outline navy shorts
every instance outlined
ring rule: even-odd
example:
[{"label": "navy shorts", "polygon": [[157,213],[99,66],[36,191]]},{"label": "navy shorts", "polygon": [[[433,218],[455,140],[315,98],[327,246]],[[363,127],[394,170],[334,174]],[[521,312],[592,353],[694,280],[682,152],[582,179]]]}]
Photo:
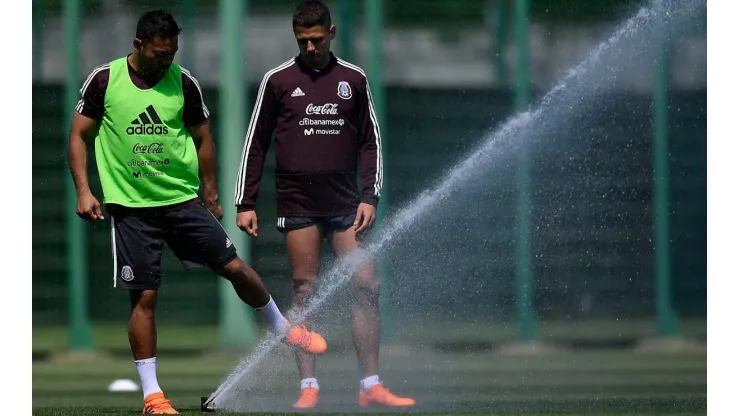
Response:
[{"label": "navy shorts", "polygon": [[161,283],[161,262],[165,242],[186,269],[202,267],[221,268],[238,256],[234,245],[220,223],[198,199],[166,207],[148,208],[129,208],[111,204],[106,207],[111,219],[114,273],[114,284],[126,289],[135,290],[157,289]]},{"label": "navy shorts", "polygon": [[319,217],[278,217],[277,224],[278,230],[282,233],[293,230],[305,228],[310,226],[317,225],[324,236],[336,231],[343,231],[351,227],[354,223],[356,213],[342,215]]}]

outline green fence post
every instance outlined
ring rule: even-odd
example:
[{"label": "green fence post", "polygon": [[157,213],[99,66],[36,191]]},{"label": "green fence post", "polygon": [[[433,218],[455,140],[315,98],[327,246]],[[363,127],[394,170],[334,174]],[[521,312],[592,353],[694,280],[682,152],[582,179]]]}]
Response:
[{"label": "green fence post", "polygon": [[342,23],[337,29],[338,33],[337,34],[339,46],[339,55],[341,59],[354,63],[355,50],[354,45],[356,5],[355,0],[338,0],[338,13],[339,17],[338,22]]},{"label": "green fence post", "polygon": [[196,49],[195,45],[196,35],[194,22],[196,9],[195,0],[181,0],[180,5],[180,18],[182,29],[182,33],[181,37],[185,47],[181,50],[182,66],[183,66],[191,71],[195,71],[194,64],[196,53]]},{"label": "green fence post", "polygon": [[492,56],[493,60],[494,80],[494,86],[498,88],[505,87],[508,83],[508,73],[504,56],[506,45],[508,30],[508,18],[509,4],[508,0],[488,0],[487,17],[486,22],[489,27],[491,35],[493,39],[493,51]]},{"label": "green fence post", "polygon": [[[386,125],[386,112],[384,79],[383,70],[384,66],[383,51],[383,0],[366,0],[364,3],[365,29],[369,47],[368,68],[367,75],[371,90],[372,100],[376,113],[381,133],[381,156],[383,163],[382,178],[383,184],[380,201],[378,206],[376,223],[381,224],[385,217],[389,196],[389,183],[385,175],[388,164],[387,154],[388,140]],[[391,342],[396,341],[397,337],[395,325],[395,312],[392,307],[388,307],[388,294],[391,289],[390,280],[387,275],[387,269],[382,261],[378,261],[377,271],[381,286],[381,301],[382,317],[381,332],[384,339]]]},{"label": "green fence post", "polygon": [[668,98],[667,93],[668,87],[667,42],[659,42],[654,63],[653,120],[653,135],[652,148],[654,168],[654,189],[653,212],[655,240],[655,255],[654,259],[655,277],[655,302],[657,323],[659,334],[664,337],[673,337],[678,335],[678,323],[672,297],[672,274],[670,246],[670,186]]},{"label": "green fence post", "polygon": [[[88,313],[88,278],[86,232],[83,221],[76,215],[77,195],[74,183],[69,172],[65,166],[66,187],[67,239],[66,243],[67,261],[67,281],[68,297],[69,333],[68,345],[71,351],[92,351],[91,331]],[[80,0],[64,0],[63,20],[65,39],[66,73],[65,80],[65,120],[63,137],[68,137],[68,130],[71,123],[72,114],[79,99],[79,73],[78,58],[80,30],[81,9]]]},{"label": "green fence post", "polygon": [[[520,154],[517,172],[517,195],[516,254],[517,330],[519,339],[529,341],[537,340],[537,321],[533,298],[534,292],[532,250],[532,233],[531,218],[532,212],[530,191],[530,162],[529,153],[525,146]],[[516,91],[515,104],[518,111],[525,111],[530,100],[529,57],[529,12],[530,0],[517,0],[515,8],[516,22],[516,36],[518,49]]]},{"label": "green fence post", "polygon": [[[242,259],[248,264],[251,260],[251,245],[249,239],[236,225],[236,208],[231,201],[236,173],[239,167],[239,160],[245,134],[244,120],[248,116],[244,75],[244,54],[242,48],[242,29],[247,19],[248,0],[219,0],[221,39],[221,70],[219,100],[219,132],[217,143],[219,162],[219,192],[224,215],[224,227],[237,248]],[[256,342],[256,325],[249,309],[237,296],[231,284],[222,278],[219,283],[220,302],[219,315],[219,345],[223,347],[252,348]]]},{"label": "green fence post", "polygon": [[32,61],[32,77],[34,81],[40,80],[42,75],[43,57],[43,48],[44,44],[43,39],[44,31],[43,27],[44,15],[44,5],[42,0],[33,0],[32,19]]}]

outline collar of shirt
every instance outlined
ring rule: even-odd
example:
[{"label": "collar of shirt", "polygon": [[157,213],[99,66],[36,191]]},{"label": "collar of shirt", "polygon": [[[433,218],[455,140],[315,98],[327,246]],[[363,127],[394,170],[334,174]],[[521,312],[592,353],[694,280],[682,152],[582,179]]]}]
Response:
[{"label": "collar of shirt", "polygon": [[336,65],[338,60],[334,53],[330,51],[330,59],[328,64],[323,68],[319,70],[312,68],[307,65],[301,60],[299,55],[294,58],[299,68],[303,71],[309,73],[313,75],[320,75],[325,73],[329,71],[332,67]]}]

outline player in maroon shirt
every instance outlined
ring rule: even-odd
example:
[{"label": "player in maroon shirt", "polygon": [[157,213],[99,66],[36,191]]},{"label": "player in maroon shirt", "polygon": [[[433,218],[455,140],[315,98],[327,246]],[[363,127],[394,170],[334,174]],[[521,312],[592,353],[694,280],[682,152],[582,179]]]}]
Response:
[{"label": "player in maroon shirt", "polygon": [[[293,278],[293,306],[300,309],[312,294],[319,267],[321,242],[326,237],[337,255],[346,255],[359,247],[362,237],[373,226],[383,178],[380,133],[366,76],[360,67],[337,58],[329,49],[336,32],[328,8],[320,1],[305,1],[293,13],[293,29],[300,51],[298,55],[266,73],[260,87],[245,141],[235,191],[238,226],[250,235],[258,236],[258,223],[255,208],[266,154],[274,135],[276,150],[277,226],[284,235]],[[378,363],[380,336],[379,288],[373,265],[369,262],[352,277],[352,331],[357,353],[363,372],[359,400],[361,407],[373,404],[398,407],[415,405],[414,400],[395,396],[381,384],[378,374]],[[301,396],[295,404],[296,408],[312,408],[318,404],[319,385],[314,375],[315,361],[313,357],[298,352],[296,356],[301,378]],[[358,167],[361,187],[357,185]]]}]

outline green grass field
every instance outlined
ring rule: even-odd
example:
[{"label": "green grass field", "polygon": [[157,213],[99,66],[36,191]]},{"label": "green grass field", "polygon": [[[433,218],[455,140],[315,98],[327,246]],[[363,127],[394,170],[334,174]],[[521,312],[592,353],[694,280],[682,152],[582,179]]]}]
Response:
[{"label": "green grass field", "polygon": [[[516,335],[516,325],[512,323],[469,322],[462,325],[458,322],[426,321],[416,321],[406,318],[400,324],[398,340],[402,344],[435,346],[439,348],[455,348],[461,345],[479,345],[514,339]],[[608,344],[626,344],[657,336],[655,322],[651,320],[595,320],[572,322],[541,322],[539,329],[541,338],[546,342],[570,342],[601,345]],[[177,353],[216,348],[218,336],[217,327],[210,325],[173,325],[165,324],[158,328],[159,348]],[[117,324],[94,325],[92,329],[93,342],[97,348],[117,351],[128,355],[128,343],[125,321]],[[33,352],[40,355],[66,348],[68,337],[68,328],[59,326],[41,326],[33,328]],[[702,340],[706,340],[706,319],[683,319],[680,323],[680,330],[684,336]],[[330,331],[324,334],[332,345],[351,342],[345,327],[337,331]],[[258,336],[266,335],[263,329]]]},{"label": "green grass field", "polygon": [[[66,416],[70,415],[87,416],[99,415],[104,416],[121,416],[134,414],[132,410],[101,408],[97,409],[78,409],[70,410],[40,409],[34,410],[34,416]],[[610,416],[622,414],[628,414],[631,416],[655,416],[668,414],[678,416],[693,416],[706,415],[706,412],[672,413],[666,413],[659,412],[655,413],[557,413],[558,415],[567,416]],[[211,413],[202,413],[198,410],[179,410],[180,414],[186,416],[200,416],[209,414]],[[475,413],[425,413],[425,415],[446,416],[470,415]],[[494,413],[498,416],[523,416],[520,411],[515,413]],[[553,416],[554,413],[526,413],[526,416]],[[332,416],[350,415],[355,415],[352,413],[324,413]],[[267,413],[271,416],[292,415],[297,413]],[[311,415],[321,415],[322,413],[312,412]],[[377,415],[381,415],[386,413],[371,413]],[[262,414],[256,413],[251,413],[256,416]],[[492,414],[490,413],[479,413],[482,414]],[[390,414],[399,414],[397,413],[387,413]]]},{"label": "green grass field", "polygon": [[[706,415],[706,353],[639,353],[627,350],[555,353],[541,356],[509,355],[488,351],[441,353],[426,349],[397,349],[383,347],[381,371],[384,380],[396,392],[416,398],[419,405],[409,413],[452,415],[462,413],[533,416],[540,414],[583,415]],[[62,359],[33,362],[33,406],[35,415],[133,415],[141,412],[141,393],[110,393],[106,387],[115,379],[126,378],[138,381],[130,358],[108,358],[85,360]],[[200,397],[209,395],[234,366],[240,356],[210,353],[186,357],[159,357],[158,368],[160,384],[181,414],[191,415],[199,414]],[[291,354],[276,350],[276,357],[269,369],[254,375],[259,381],[254,389],[236,400],[248,413],[291,413],[298,382]],[[357,406],[357,364],[352,354],[328,353],[317,365],[322,394],[322,408],[316,412],[353,414],[367,412]],[[370,411],[388,413],[385,408]]]}]

